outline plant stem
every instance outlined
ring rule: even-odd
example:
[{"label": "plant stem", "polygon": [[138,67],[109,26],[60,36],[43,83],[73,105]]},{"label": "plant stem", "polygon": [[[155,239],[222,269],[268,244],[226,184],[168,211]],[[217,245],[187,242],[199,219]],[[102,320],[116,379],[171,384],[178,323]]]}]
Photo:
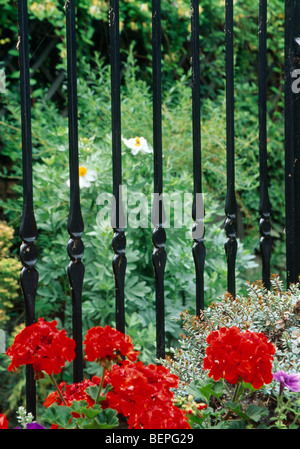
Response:
[{"label": "plant stem", "polygon": [[237,382],[233,398],[233,402],[239,401],[237,400],[239,399],[241,392],[242,383],[239,379],[238,382]]},{"label": "plant stem", "polygon": [[52,374],[50,375],[49,376],[58,393],[61,399],[65,406],[67,406],[66,402],[61,392],[55,379]]},{"label": "plant stem", "polygon": [[105,373],[106,370],[103,366],[103,371],[101,381],[99,386],[98,395],[97,393],[96,403],[98,403],[102,389],[104,381]]},{"label": "plant stem", "polygon": [[[240,396],[240,392],[242,383],[241,380],[238,380],[236,385],[232,400],[234,403],[238,400]],[[223,420],[228,420],[232,413],[232,411],[230,408],[223,417]]]},{"label": "plant stem", "polygon": [[222,384],[224,384],[230,398],[233,400],[233,397],[231,392],[228,386],[226,381],[224,381],[224,383]]}]

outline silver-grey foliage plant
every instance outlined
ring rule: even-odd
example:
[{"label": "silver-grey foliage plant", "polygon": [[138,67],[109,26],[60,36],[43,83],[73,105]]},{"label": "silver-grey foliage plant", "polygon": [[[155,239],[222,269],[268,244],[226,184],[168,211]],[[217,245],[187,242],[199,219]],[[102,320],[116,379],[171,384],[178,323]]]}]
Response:
[{"label": "silver-grey foliage plant", "polygon": [[201,317],[192,316],[186,311],[181,314],[183,333],[181,337],[179,349],[171,348],[172,357],[166,359],[162,363],[180,377],[180,387],[183,393],[191,381],[203,377],[202,361],[205,356],[205,350],[207,346],[206,339],[210,332],[224,326],[227,327],[236,326],[243,330],[248,329],[252,331],[264,333],[276,348],[273,365],[273,372],[280,370],[288,372],[297,372],[300,356],[300,284],[292,284],[287,290],[278,276],[272,276],[270,292],[260,283],[247,284],[247,294],[234,297],[226,294],[204,311]]}]

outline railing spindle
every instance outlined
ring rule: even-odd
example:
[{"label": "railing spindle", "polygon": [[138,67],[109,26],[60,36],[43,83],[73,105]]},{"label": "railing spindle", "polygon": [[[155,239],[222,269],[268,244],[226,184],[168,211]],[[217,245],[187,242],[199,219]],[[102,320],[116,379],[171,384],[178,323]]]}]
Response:
[{"label": "railing spindle", "polygon": [[82,381],[83,375],[82,332],[82,291],[84,275],[84,266],[82,262],[84,247],[81,237],[84,229],[84,225],[81,212],[79,178],[78,137],[78,121],[77,98],[77,70],[76,47],[76,23],[75,0],[67,0],[65,5],[66,9],[67,52],[68,97],[69,142],[69,160],[70,182],[70,207],[67,227],[70,237],[67,247],[70,260],[68,267],[68,275],[71,288],[72,296],[73,337],[76,342],[76,356],[73,365],[73,372],[74,382],[78,382]]},{"label": "railing spindle", "polygon": [[300,273],[300,213],[299,209],[300,193],[300,132],[299,128],[300,112],[300,103],[299,82],[298,84],[300,65],[300,5],[299,1],[286,0],[285,5],[285,190],[286,212],[286,257],[287,285],[298,282]]},{"label": "railing spindle", "polygon": [[295,129],[295,135],[294,139],[295,143],[295,157],[294,161],[295,179],[295,218],[296,240],[296,270],[294,282],[299,282],[300,268],[300,206],[299,208],[300,200],[300,129],[299,125],[300,121],[300,96],[299,85],[300,61],[300,3],[299,0],[294,3],[294,18],[295,16],[294,25],[294,69],[297,76],[298,89],[293,89],[294,99]]},{"label": "railing spindle", "polygon": [[124,304],[125,298],[124,287],[127,262],[125,254],[126,242],[126,237],[124,232],[125,220],[122,201],[122,166],[121,143],[121,116],[120,93],[120,48],[119,25],[119,0],[111,0],[110,5],[110,35],[111,69],[111,79],[112,143],[113,177],[113,194],[115,202],[113,210],[112,221],[112,225],[114,232],[114,236],[112,241],[112,245],[115,255],[112,263],[115,282],[116,322],[116,329],[125,333],[125,311]]},{"label": "railing spindle", "polygon": [[166,238],[166,234],[164,226],[165,216],[162,194],[163,190],[163,175],[162,152],[162,126],[161,103],[161,4],[160,0],[152,0],[152,55],[153,77],[153,135],[154,157],[154,199],[152,215],[152,221],[154,225],[154,230],[152,236],[154,247],[152,258],[155,276],[156,296],[156,332],[157,358],[165,358],[165,353],[164,292],[164,276],[166,261],[166,253],[165,248]]},{"label": "railing spindle", "polygon": [[225,229],[227,240],[225,244],[225,248],[227,259],[227,266],[228,272],[227,276],[228,292],[235,297],[236,290],[235,281],[235,268],[237,249],[236,230],[237,232],[237,206],[235,194],[235,188],[234,139],[234,57],[233,34],[233,0],[226,0],[225,5],[225,34],[226,56],[226,118],[227,140],[227,193],[226,198],[225,211],[227,218],[225,222]]},{"label": "railing spindle", "polygon": [[294,139],[295,133],[294,110],[294,95],[292,89],[292,74],[294,67],[294,0],[286,0],[285,3],[285,195],[286,217],[286,259],[287,281],[288,285],[296,280],[296,248],[295,225],[295,182],[294,170],[295,152]]},{"label": "railing spindle", "polygon": [[192,216],[194,221],[193,232],[194,245],[192,250],[194,259],[196,275],[196,314],[199,315],[200,311],[204,309],[204,266],[206,250],[204,243],[204,228],[203,215],[204,209],[202,206],[202,184],[201,161],[201,128],[200,97],[200,72],[199,49],[199,0],[191,0],[191,42],[192,64],[192,116],[193,138],[193,168],[194,188],[193,197]]},{"label": "railing spindle", "polygon": [[261,236],[260,243],[262,258],[262,280],[265,288],[270,289],[270,263],[272,246],[270,218],[271,210],[268,189],[267,145],[267,69],[267,48],[266,44],[267,30],[267,0],[259,0],[259,28],[258,32],[259,38],[258,63],[259,108],[259,151],[260,173],[260,203],[259,208],[260,218],[259,227]]},{"label": "railing spindle", "polygon": [[[29,55],[28,34],[28,17],[27,0],[19,0],[18,5],[19,48],[20,80],[21,112],[22,144],[23,184],[23,209],[20,230],[20,236],[23,242],[20,249],[20,257],[23,267],[20,276],[20,280],[25,302],[25,323],[27,327],[35,322],[35,301],[38,283],[38,273],[35,267],[37,260],[37,250],[34,242],[37,237],[37,228],[34,214],[33,199],[32,160],[31,108],[30,89]],[[26,368],[26,410],[36,416],[36,386],[34,378],[34,372],[32,366],[28,365]]]}]

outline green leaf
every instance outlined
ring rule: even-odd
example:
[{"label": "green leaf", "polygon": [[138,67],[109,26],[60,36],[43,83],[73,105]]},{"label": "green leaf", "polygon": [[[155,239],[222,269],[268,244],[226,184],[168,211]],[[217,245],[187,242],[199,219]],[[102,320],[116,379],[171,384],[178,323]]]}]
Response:
[{"label": "green leaf", "polygon": [[265,407],[261,407],[254,404],[250,404],[247,409],[246,412],[249,418],[254,421],[257,422],[259,422],[263,416],[267,416],[268,414],[268,409]]},{"label": "green leaf", "polygon": [[43,162],[48,165],[53,165],[55,161],[55,157],[53,154],[52,156],[48,158],[44,158],[42,157]]},{"label": "green leaf", "polygon": [[112,409],[104,409],[104,410],[99,408],[97,411],[97,416],[96,416],[92,419],[83,419],[81,422],[81,428],[86,429],[106,429],[115,428],[119,425],[119,421],[117,417],[117,411]]},{"label": "green leaf", "polygon": [[251,420],[256,422],[260,421],[262,416],[266,416],[268,413],[267,409],[265,407],[261,407],[254,404],[250,404],[247,409],[244,413],[241,406],[241,404],[237,404],[233,402],[226,402],[226,407],[231,410],[237,415],[241,418],[246,421],[250,421]]},{"label": "green leaf", "polygon": [[95,408],[89,407],[89,405],[84,401],[73,401],[72,405],[71,406],[72,411],[73,411],[81,415],[83,415],[90,419],[94,418],[99,412],[100,411]]},{"label": "green leaf", "polygon": [[[54,403],[51,407],[47,408],[42,417],[43,420],[52,424],[56,424],[59,428],[70,429],[74,428],[85,429],[109,429],[118,427],[119,423],[117,416],[117,411],[112,409],[105,409],[103,410],[99,404],[94,405],[94,407],[89,407],[85,401],[73,401],[70,407],[60,406]],[[81,416],[77,418],[72,417],[72,411],[77,413]]]},{"label": "green leaf", "polygon": [[93,402],[96,402],[97,396],[98,395],[99,387],[97,386],[91,386],[86,389],[86,393],[95,401]]},{"label": "green leaf", "polygon": [[223,380],[217,381],[216,383],[213,379],[200,380],[196,380],[191,382],[187,390],[189,394],[191,394],[195,397],[203,397],[208,402],[211,396],[218,398],[223,394],[224,387],[224,383]]},{"label": "green leaf", "polygon": [[46,409],[42,416],[42,419],[47,422],[51,424],[56,424],[58,427],[63,428],[74,428],[77,426],[76,425],[73,421],[71,413],[71,407],[61,406],[54,404],[52,405]]},{"label": "green leaf", "polygon": [[228,427],[231,429],[245,429],[245,422],[240,420],[231,420],[233,421],[228,421]]}]

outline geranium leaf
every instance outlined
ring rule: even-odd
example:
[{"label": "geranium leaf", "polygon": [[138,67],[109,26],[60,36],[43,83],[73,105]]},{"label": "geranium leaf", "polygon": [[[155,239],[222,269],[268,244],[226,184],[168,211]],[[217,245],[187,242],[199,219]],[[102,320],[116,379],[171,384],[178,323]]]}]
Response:
[{"label": "geranium leaf", "polygon": [[[86,389],[86,393],[96,402],[98,394],[99,388],[98,386],[91,386]],[[101,396],[98,399],[98,403],[103,401],[104,399],[105,401],[105,397]]]},{"label": "geranium leaf", "polygon": [[261,407],[254,404],[250,404],[247,408],[246,412],[250,419],[256,422],[258,422],[260,421],[262,416],[266,416],[268,415],[268,411],[266,407]]},{"label": "geranium leaf", "polygon": [[56,424],[58,427],[63,428],[71,428],[76,426],[76,425],[72,423],[72,419],[71,410],[69,407],[63,406],[58,406],[57,404],[53,404],[44,411],[42,418],[43,420],[50,423],[51,424]]},{"label": "geranium leaf", "polygon": [[99,409],[96,417],[95,417],[91,420],[82,420],[81,427],[87,429],[106,429],[115,428],[119,425],[119,421],[117,417],[117,412],[114,410],[110,409],[106,409],[104,410],[100,409],[100,411]]}]

